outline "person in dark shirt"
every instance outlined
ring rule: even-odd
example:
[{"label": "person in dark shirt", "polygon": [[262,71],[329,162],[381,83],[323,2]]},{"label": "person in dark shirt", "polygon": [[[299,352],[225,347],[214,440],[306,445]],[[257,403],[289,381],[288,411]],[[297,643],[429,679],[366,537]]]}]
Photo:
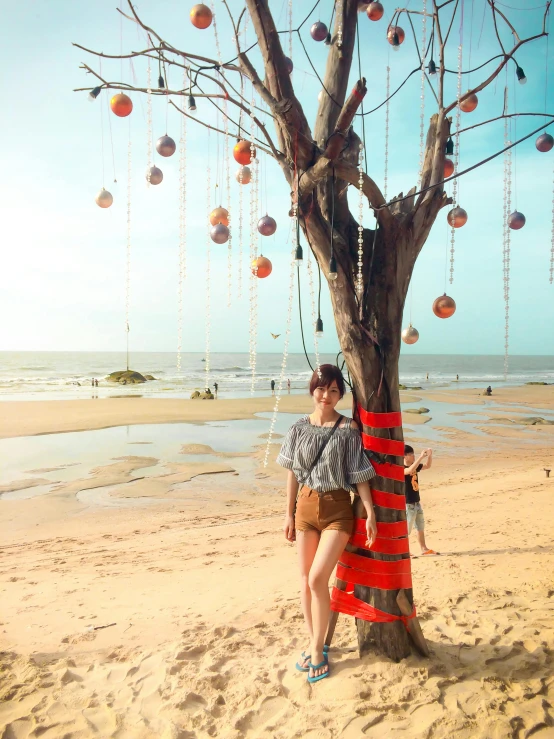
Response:
[{"label": "person in dark shirt", "polygon": [[[406,511],[409,536],[415,524],[418,541],[420,545],[422,555],[435,555],[439,553],[426,546],[424,529],[425,524],[423,511],[420,500],[420,492],[418,475],[422,470],[426,470],[430,468],[432,464],[432,449],[424,449],[416,460],[414,450],[410,445],[405,445],[404,468],[405,480]],[[426,459],[425,465],[421,461]]]},{"label": "person in dark shirt", "polygon": [[217,398],[218,394],[218,383],[216,382],[214,382],[215,397]]},{"label": "person in dark shirt", "polygon": [[271,384],[270,382],[272,396],[275,395],[275,381],[273,380],[271,380]]}]

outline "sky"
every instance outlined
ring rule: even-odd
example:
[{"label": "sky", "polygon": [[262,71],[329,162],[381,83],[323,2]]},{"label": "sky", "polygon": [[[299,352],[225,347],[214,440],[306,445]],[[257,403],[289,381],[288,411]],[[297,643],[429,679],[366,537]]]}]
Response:
[{"label": "sky", "polygon": [[[99,72],[100,60],[72,46],[72,42],[111,54],[146,48],[144,33],[117,13],[118,0],[52,0],[3,3],[0,46],[3,99],[0,121],[4,175],[1,181],[3,265],[2,273],[0,351],[116,351],[125,347],[127,141],[132,143],[130,312],[131,348],[136,351],[175,351],[177,347],[179,220],[179,156],[155,159],[165,178],[159,187],[146,187],[147,143],[146,96],[133,93],[134,111],[127,119],[118,118],[108,111],[109,94],[104,91],[92,105],[74,88],[91,86],[91,77],[78,67],[84,62]],[[441,212],[416,265],[404,317],[420,330],[420,341],[403,352],[428,354],[499,354],[504,352],[504,315],[502,265],[503,157],[499,157],[460,179],[459,204],[469,212],[468,224],[456,232],[454,283],[445,285],[448,208]],[[514,160],[513,203],[528,218],[525,228],[512,234],[510,301],[510,351],[514,354],[553,354],[554,290],[548,279],[551,240],[554,149],[545,155],[536,151],[533,137],[518,147]],[[194,121],[187,122],[187,278],[184,284],[183,351],[205,351],[206,281],[207,213],[218,204],[225,204],[224,141]],[[275,236],[264,239],[260,247],[273,264],[273,275],[258,283],[259,351],[282,351],[286,326],[291,251],[288,185],[275,162],[262,155],[259,215],[269,212],[279,224]],[[462,128],[501,114],[505,87],[508,83],[510,112],[544,112],[548,45],[543,37],[523,47],[516,56],[529,81],[525,86],[516,85],[514,66],[479,95],[478,109],[462,116]],[[238,240],[235,235],[231,308],[227,306],[227,247],[211,244],[211,351],[249,351],[247,258],[243,258],[244,286],[242,299],[237,299]],[[420,129],[420,76],[417,72],[390,104],[388,197],[407,191],[417,182]],[[359,18],[362,75],[367,77],[366,111],[385,99],[386,68],[389,64],[393,90],[418,63],[411,34],[395,54],[386,40],[387,17],[374,24],[362,13]],[[200,55],[217,56],[212,28],[201,32],[190,25],[189,5],[173,0],[142,0],[136,6],[144,21],[174,46]],[[464,0],[464,25],[455,19],[447,65],[455,70],[459,39],[463,47],[463,68],[475,67],[498,51],[485,0]],[[468,167],[503,148],[503,120],[461,136],[460,169]],[[320,85],[298,41],[293,41],[293,84],[311,125],[315,122]],[[384,188],[385,107],[365,118],[368,173]],[[502,8],[524,38],[541,31],[542,12],[524,0],[509,0]],[[328,23],[333,2],[322,0],[300,32],[318,74],[323,75],[328,48],[310,39],[309,26],[318,19]],[[157,97],[153,101],[153,139],[167,133],[179,141],[180,114]],[[146,63],[102,60],[103,77],[146,85]],[[235,56],[231,28],[221,0],[214,0],[222,58]],[[338,351],[327,287],[323,284],[322,310],[325,332],[319,347],[324,352]],[[432,315],[432,302],[446,290],[456,300],[457,312],[445,321]],[[301,286],[308,350],[312,350],[310,290],[304,265]],[[540,126],[543,118],[526,117],[511,125],[511,137],[520,137]],[[114,206],[102,211],[93,199],[103,185],[114,194]],[[296,304],[291,325],[290,351],[302,351]],[[234,181],[235,162],[231,160],[231,216],[237,222],[239,185]],[[286,1],[270,2],[279,29],[286,29]],[[217,124],[210,102],[197,100],[197,118]],[[293,25],[300,24],[312,4],[293,0]],[[426,124],[436,105],[427,86],[424,99]],[[550,44],[550,101],[554,100],[554,44]],[[180,72],[171,70],[168,85],[181,88]],[[455,100],[457,75],[449,75],[448,92]],[[350,191],[352,212],[358,212],[358,194]],[[208,203],[206,186],[209,168],[213,185]],[[421,35],[421,16],[413,16],[418,39]],[[471,85],[479,83],[486,70],[472,74]],[[410,9],[421,9],[422,0],[410,0]],[[375,223],[366,206],[364,224]],[[250,216],[245,186],[245,225]],[[255,40],[250,24],[245,41]],[[256,49],[251,60],[261,69]],[[352,84],[359,72],[353,64]],[[232,1],[234,13],[242,5]]]}]

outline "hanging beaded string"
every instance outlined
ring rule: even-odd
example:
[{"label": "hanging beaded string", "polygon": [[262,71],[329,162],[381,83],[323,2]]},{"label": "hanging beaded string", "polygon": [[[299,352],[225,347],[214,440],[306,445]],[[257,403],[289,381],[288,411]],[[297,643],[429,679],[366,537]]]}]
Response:
[{"label": "hanging beaded string", "polygon": [[316,324],[317,318],[314,285],[312,263],[312,257],[311,248],[307,248],[307,258],[306,262],[311,303],[312,323],[312,327],[314,342],[314,350],[316,362],[316,366],[319,370],[320,365],[318,335],[317,337]]},{"label": "hanging beaded string", "polygon": [[[458,47],[458,67],[457,94],[458,104],[456,109],[455,124],[454,147],[453,161],[454,167],[454,172],[458,172],[459,166],[460,144],[460,138],[458,134],[460,128],[461,114],[460,101],[462,86],[462,43]],[[454,274],[455,240],[456,229],[452,225],[450,237],[450,272],[449,283],[453,284]],[[458,178],[453,179],[452,193],[453,207],[455,207],[458,203],[459,187]]]},{"label": "hanging beaded string", "polygon": [[126,323],[127,345],[127,364],[129,355],[130,309],[130,289],[131,285],[130,281],[131,269],[131,191],[132,169],[131,131],[131,124],[129,120],[129,134],[127,164],[127,222],[126,245],[126,295],[125,299],[126,305]]},{"label": "hanging beaded string", "polygon": [[293,306],[294,290],[295,260],[296,250],[293,242],[293,248],[291,254],[289,286],[289,294],[285,336],[283,354],[275,401],[266,447],[264,458],[264,468],[267,468],[271,442],[278,413],[287,365],[291,328]]},{"label": "hanging beaded string", "polygon": [[[211,337],[211,243],[210,230],[208,227],[206,242],[206,314],[205,337],[206,344],[205,353],[205,388],[210,387],[210,359]],[[211,207],[211,178],[210,155],[210,132],[208,129],[208,157],[207,172],[206,195],[206,213],[209,214]]]},{"label": "hanging beaded string", "polygon": [[389,144],[389,133],[390,111],[390,66],[387,65],[386,72],[386,88],[385,121],[385,133],[384,156],[384,191],[383,193],[385,201],[387,200],[388,180],[388,166]]},{"label": "hanging beaded string", "polygon": [[238,270],[237,287],[238,299],[242,298],[243,272],[243,248],[242,244],[243,238],[243,188],[242,165],[239,169],[239,203],[238,207],[239,213],[238,217],[239,221],[238,230],[239,250],[238,261],[239,259]]},{"label": "hanging beaded string", "polygon": [[227,306],[231,308],[232,278],[232,268],[233,264],[232,257],[232,238],[231,215],[231,194],[230,171],[230,158],[228,142],[229,123],[228,116],[228,100],[225,98],[223,106],[224,128],[225,133],[224,154],[225,184],[225,190],[226,208],[228,212],[228,223],[229,235],[227,245]]},{"label": "hanging beaded string", "polygon": [[[255,122],[252,114],[251,119],[250,146],[251,160],[250,225],[250,266],[257,257],[257,242],[258,196],[259,179],[258,160],[256,159],[254,142],[255,138]],[[256,377],[257,349],[257,269],[250,269],[250,343],[251,393],[254,394]],[[253,96],[251,106],[253,112],[255,103]]]},{"label": "hanging beaded string", "polygon": [[426,39],[427,4],[427,0],[423,0],[422,13],[423,11],[422,22],[421,57],[421,77],[420,100],[420,148],[419,171],[419,182],[422,182],[424,162],[424,153],[425,149],[424,144],[425,122],[425,100],[426,78],[426,71],[425,67],[427,38]]},{"label": "hanging beaded string", "polygon": [[340,49],[342,47],[343,37],[343,0],[336,0],[335,7],[336,5],[337,23],[337,44]]},{"label": "hanging beaded string", "polygon": [[553,185],[552,208],[552,219],[551,242],[550,267],[550,276],[549,280],[550,284],[554,284],[554,176],[553,179]]},{"label": "hanging beaded string", "polygon": [[153,164],[152,159],[152,138],[153,134],[152,129],[152,100],[151,77],[151,63],[150,58],[148,58],[147,73],[147,148],[147,186],[150,187],[150,171]]},{"label": "hanging beaded string", "polygon": [[[511,149],[504,153],[504,198],[503,221],[503,271],[505,314],[505,340],[504,373],[505,378],[507,380],[509,356],[508,358],[509,342],[509,304],[510,262],[511,230],[508,224],[508,219],[511,212],[512,166],[512,158]],[[510,146],[509,124],[508,119],[505,119],[504,130],[505,147]],[[506,84],[505,93],[505,109],[507,112],[508,96],[508,89]]]},{"label": "hanging beaded string", "polygon": [[179,202],[179,270],[178,293],[178,324],[177,337],[178,341],[177,356],[177,371],[181,371],[182,330],[183,326],[183,295],[184,281],[186,277],[186,186],[186,148],[187,120],[186,116],[181,116],[180,158],[179,161],[179,191],[180,195]]},{"label": "hanging beaded string", "polygon": [[358,168],[359,172],[358,182],[359,190],[359,203],[358,226],[358,254],[356,282],[356,291],[359,303],[361,302],[363,295],[363,214],[363,175],[364,171],[363,167],[364,155],[363,144],[360,142],[359,155],[359,164]]}]

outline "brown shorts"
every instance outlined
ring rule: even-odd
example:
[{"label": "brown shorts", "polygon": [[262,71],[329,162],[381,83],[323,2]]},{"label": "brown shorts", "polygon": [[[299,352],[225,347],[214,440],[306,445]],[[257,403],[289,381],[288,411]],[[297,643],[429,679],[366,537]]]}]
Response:
[{"label": "brown shorts", "polygon": [[335,490],[324,493],[320,493],[304,486],[299,490],[295,519],[295,527],[297,531],[307,531],[312,530],[320,532],[327,530],[336,530],[351,534],[353,526],[353,513],[350,493],[345,490]]}]

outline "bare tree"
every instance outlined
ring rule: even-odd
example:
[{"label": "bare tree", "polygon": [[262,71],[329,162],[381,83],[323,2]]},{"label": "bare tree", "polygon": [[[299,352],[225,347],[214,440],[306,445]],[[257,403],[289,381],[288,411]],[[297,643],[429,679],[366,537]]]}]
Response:
[{"label": "bare tree", "polygon": [[[348,206],[347,189],[360,187],[357,162],[361,142],[352,125],[366,91],[365,80],[359,79],[350,95],[348,89],[357,31],[358,0],[336,2],[335,22],[322,85],[326,93],[322,97],[313,131],[293,88],[284,53],[268,0],[245,0],[246,6],[236,22],[224,0],[238,49],[235,58],[225,63],[177,49],[144,23],[129,0],[130,14],[125,16],[145,30],[150,42],[147,49],[125,55],[109,55],[74,45],[98,57],[119,58],[151,57],[165,67],[180,67],[189,72],[189,89],[152,90],[155,95],[187,96],[192,89],[196,96],[223,100],[254,119],[259,131],[256,147],[277,160],[298,206],[299,223],[323,273],[328,276],[331,254],[336,259],[338,278],[328,281],[338,337],[353,385],[354,415],[359,422],[358,406],[375,413],[400,411],[398,367],[403,309],[414,265],[440,210],[451,202],[444,191],[444,159],[452,121],[449,115],[460,102],[490,85],[507,65],[516,63],[515,55],[524,44],[546,35],[547,4],[541,28],[532,37],[521,39],[504,13],[491,0],[487,0],[501,52],[478,69],[496,61],[492,72],[458,99],[446,100],[445,51],[461,0],[433,1],[428,17],[436,55],[436,112],[432,115],[427,133],[420,187],[387,202],[372,176],[362,175],[362,190],[377,219],[377,230],[363,229],[363,292],[356,290],[358,263],[358,223]],[[403,622],[375,623],[357,620],[360,651],[365,651],[370,643],[396,661],[410,654],[410,643]],[[400,615],[399,603],[405,595],[410,610],[413,602],[412,591],[398,592],[357,586],[357,596],[387,613]],[[262,119],[241,94],[241,85],[230,82],[231,74],[250,81],[269,111],[277,133],[274,141]],[[250,13],[263,63],[263,78],[255,69],[246,51],[240,48],[240,26],[246,12]],[[105,79],[85,63],[82,67],[98,79],[98,87],[146,93],[147,89]],[[377,477],[374,486],[383,491],[403,496],[405,483]],[[405,512],[376,506],[377,522],[394,522],[404,519]],[[403,441],[402,429],[365,428],[369,435]],[[423,12],[405,8],[394,11],[391,27],[405,16],[413,30],[412,16]],[[499,27],[503,23],[514,39],[511,49],[505,49]],[[405,555],[370,554],[376,559],[393,560]],[[184,115],[211,129],[207,123],[176,106]],[[402,458],[390,456],[380,460],[402,464]],[[365,517],[363,506],[357,506],[356,516]],[[508,116],[507,110],[492,121]]]}]

